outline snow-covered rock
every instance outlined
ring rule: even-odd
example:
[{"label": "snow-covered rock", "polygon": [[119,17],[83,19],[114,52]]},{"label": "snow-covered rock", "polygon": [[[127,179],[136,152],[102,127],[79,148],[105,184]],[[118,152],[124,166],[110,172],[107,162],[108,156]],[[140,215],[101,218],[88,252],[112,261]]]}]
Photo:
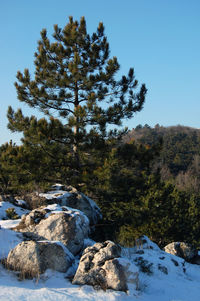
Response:
[{"label": "snow-covered rock", "polygon": [[19,244],[13,249],[9,252],[6,263],[7,268],[12,269],[10,270],[20,271],[22,277],[26,278],[39,276],[40,274],[44,273],[46,269],[51,269],[55,270],[59,272],[66,272],[71,265],[74,260],[73,256],[61,243],[44,241],[37,241],[39,242],[31,241],[27,241]]},{"label": "snow-covered rock", "polygon": [[112,289],[122,291],[127,291],[128,287],[128,279],[135,280],[135,284],[138,280],[138,275],[136,267],[133,272],[129,269],[132,264],[126,260],[122,261],[120,257],[121,251],[120,247],[111,241],[107,241],[103,243],[97,243],[92,246],[85,249],[82,256],[76,273],[73,280],[72,284],[86,284],[94,286],[98,286],[105,290],[109,288]]},{"label": "snow-covered rock", "polygon": [[61,241],[74,255],[81,251],[84,245],[84,239],[88,237],[89,229],[89,221],[87,217],[80,211],[72,208],[66,207],[61,207],[57,204],[53,204],[46,207],[39,208],[32,211],[27,215],[22,217],[20,224],[15,228],[16,230],[24,233],[28,237],[33,240],[40,240]]},{"label": "snow-covered rock", "polygon": [[[43,198],[46,198],[49,204],[52,203],[57,203],[62,206],[69,206],[69,207],[78,209],[83,212],[87,216],[89,220],[91,225],[93,225],[97,223],[99,219],[103,218],[102,217],[100,209],[95,202],[84,194],[80,192],[75,188],[71,186],[64,186],[57,184],[52,187],[56,190],[54,190],[46,193],[40,193],[39,196]],[[66,190],[60,190],[60,188],[64,188]]]},{"label": "snow-covered rock", "polygon": [[173,255],[175,255],[184,259],[187,261],[191,262],[198,254],[197,248],[196,250],[192,245],[191,245],[187,243],[183,242],[173,242],[164,247],[164,251]]}]

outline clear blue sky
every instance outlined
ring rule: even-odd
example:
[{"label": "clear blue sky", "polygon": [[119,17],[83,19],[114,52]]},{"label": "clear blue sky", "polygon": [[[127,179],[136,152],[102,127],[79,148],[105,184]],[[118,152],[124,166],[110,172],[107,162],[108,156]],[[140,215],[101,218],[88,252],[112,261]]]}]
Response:
[{"label": "clear blue sky", "polygon": [[0,85],[1,95],[0,118],[0,144],[10,140],[18,142],[20,137],[15,134],[11,134],[7,127],[6,111],[10,104],[14,109],[21,107],[25,114],[37,114],[36,110],[31,112],[24,103],[20,103],[17,99],[15,88],[13,84],[18,70],[22,71],[27,68],[33,71],[34,53],[37,47],[37,42],[40,38],[40,32],[42,28],[47,28],[49,36],[53,33],[53,24],[57,24],[62,28],[67,22],[70,15],[79,20],[81,16],[85,16],[89,33],[96,31],[99,21],[103,21],[110,46],[112,56],[117,56],[122,73],[127,73],[130,67],[134,67],[136,76],[140,83],[145,83],[148,89],[148,93],[144,109],[126,124],[131,129],[139,124],[148,124],[153,127],[156,123],[167,126],[180,124],[200,128],[200,0],[103,0],[99,1],[91,0],[76,0],[72,1],[66,0],[0,0]]}]

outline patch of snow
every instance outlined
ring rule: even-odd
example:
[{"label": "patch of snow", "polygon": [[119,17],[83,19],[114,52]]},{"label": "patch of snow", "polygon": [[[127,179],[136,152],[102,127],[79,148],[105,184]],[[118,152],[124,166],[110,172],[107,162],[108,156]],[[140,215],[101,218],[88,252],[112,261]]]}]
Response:
[{"label": "patch of snow", "polygon": [[15,227],[20,223],[21,219],[16,219],[18,220],[0,220],[0,224],[1,228],[10,229],[14,228]]},{"label": "patch of snow", "polygon": [[92,286],[78,286],[72,285],[69,281],[64,278],[63,274],[49,270],[38,279],[34,281],[30,280],[18,281],[14,273],[6,271],[0,265],[0,300],[4,301],[8,300],[27,301],[47,301],[84,301],[88,300],[93,301],[116,301],[114,300],[123,301],[124,295],[126,298],[126,294],[124,293],[109,291],[105,292],[101,290],[97,292]]},{"label": "patch of snow", "polygon": [[50,200],[56,198],[61,199],[59,198],[66,199],[71,195],[69,192],[68,192],[61,190],[56,190],[54,191],[50,191],[46,193],[40,193],[39,196],[42,197],[47,198],[45,199]]},{"label": "patch of snow", "polygon": [[23,237],[22,234],[15,232],[15,231],[3,228],[0,228],[0,259],[7,257],[8,254],[10,250],[17,246],[19,243],[23,241]]},{"label": "patch of snow", "polygon": [[19,199],[21,200],[17,199],[14,201],[20,206],[26,206],[27,205],[26,201]]},{"label": "patch of snow", "polygon": [[14,208],[17,215],[18,214],[20,216],[29,212],[29,210],[16,206],[13,204],[9,202],[1,201],[0,204],[0,219],[8,219],[6,214],[6,210],[9,208]]},{"label": "patch of snow", "polygon": [[[57,204],[53,204],[45,207],[45,209],[51,210],[51,212],[48,212],[45,216],[46,219],[49,215],[54,214],[64,213],[68,214],[73,217],[80,217],[78,218],[76,219],[77,227],[83,227],[85,225],[89,225],[89,220],[87,216],[81,211],[80,210],[65,206],[61,206]],[[81,215],[84,220],[84,223],[81,218],[80,218]]]},{"label": "patch of snow", "polygon": [[50,187],[54,190],[62,190],[64,186],[63,184],[57,183],[51,186],[53,187]]}]

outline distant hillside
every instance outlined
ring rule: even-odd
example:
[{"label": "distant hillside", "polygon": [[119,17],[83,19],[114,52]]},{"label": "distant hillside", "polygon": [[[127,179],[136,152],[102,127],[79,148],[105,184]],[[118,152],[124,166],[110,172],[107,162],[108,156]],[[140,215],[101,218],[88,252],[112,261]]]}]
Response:
[{"label": "distant hillside", "polygon": [[129,142],[134,140],[136,141],[150,146],[157,143],[162,139],[162,149],[159,157],[154,164],[154,167],[159,167],[161,171],[162,178],[165,180],[169,180],[174,181],[177,186],[182,189],[188,189],[196,191],[200,191],[200,129],[197,129],[185,126],[178,125],[176,126],[165,127],[157,125],[153,128],[147,125],[143,126],[139,125],[136,128],[131,130],[124,139],[124,141]]}]

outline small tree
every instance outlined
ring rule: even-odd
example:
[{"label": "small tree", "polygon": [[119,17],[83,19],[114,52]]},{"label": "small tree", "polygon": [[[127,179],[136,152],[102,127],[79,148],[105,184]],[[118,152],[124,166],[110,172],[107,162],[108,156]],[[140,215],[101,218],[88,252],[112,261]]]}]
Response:
[{"label": "small tree", "polygon": [[[85,18],[80,18],[80,23],[69,16],[69,23],[62,29],[55,25],[54,27],[53,42],[48,38],[46,29],[41,30],[41,39],[38,43],[38,48],[35,54],[35,75],[33,81],[27,68],[22,75],[21,71],[16,74],[18,80],[15,84],[19,100],[26,103],[31,107],[38,109],[51,118],[52,123],[56,116],[59,121],[59,134],[55,135],[56,129],[51,130],[55,133],[49,138],[66,144],[71,145],[71,151],[76,159],[77,167],[80,167],[80,156],[83,146],[96,147],[99,141],[103,141],[112,131],[107,132],[107,125],[121,125],[123,119],[131,118],[134,113],[141,110],[144,103],[147,90],[144,84],[137,90],[138,82],[135,78],[133,68],[130,69],[127,76],[122,76],[120,80],[115,79],[120,67],[116,57],[110,58],[109,44],[105,35],[103,23],[99,23],[97,31],[90,36],[87,32]],[[31,120],[23,116],[20,110],[15,113],[10,106],[8,110],[9,128],[13,131],[27,131],[27,125],[29,130],[32,125]],[[38,125],[34,124],[35,129],[42,131]]]}]

